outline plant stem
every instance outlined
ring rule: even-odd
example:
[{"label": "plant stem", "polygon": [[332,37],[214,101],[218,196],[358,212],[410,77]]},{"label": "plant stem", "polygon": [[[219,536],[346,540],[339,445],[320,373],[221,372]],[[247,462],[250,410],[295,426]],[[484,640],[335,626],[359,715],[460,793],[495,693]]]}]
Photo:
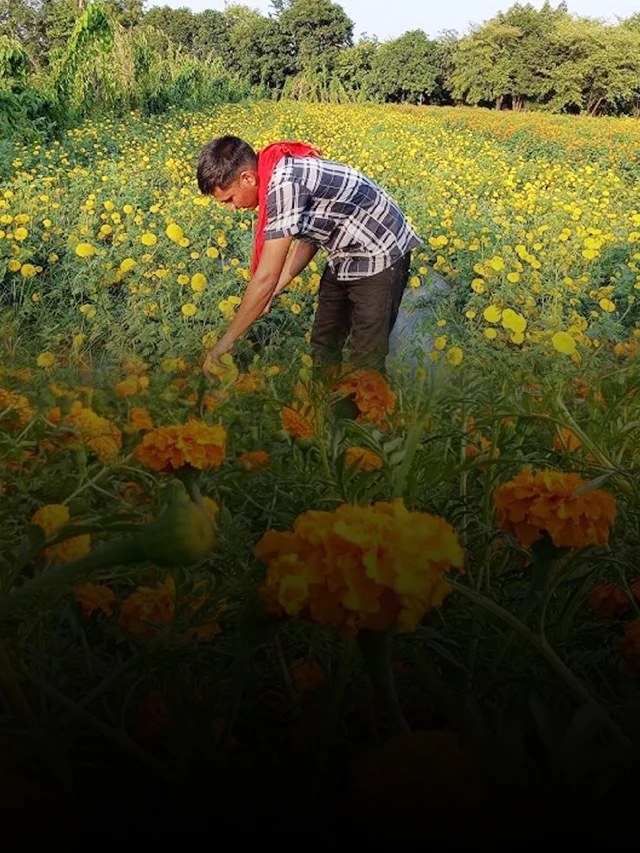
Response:
[{"label": "plant stem", "polygon": [[[497,604],[481,594],[461,585],[454,579],[452,583],[454,590],[469,600],[479,605],[510,626],[532,645],[533,645],[554,671],[558,675],[575,698],[582,703],[596,707],[601,710],[598,704],[584,686],[550,646],[546,638],[541,639],[516,617]],[[609,717],[602,712],[606,720],[607,729],[622,743],[630,745],[629,740]]]}]

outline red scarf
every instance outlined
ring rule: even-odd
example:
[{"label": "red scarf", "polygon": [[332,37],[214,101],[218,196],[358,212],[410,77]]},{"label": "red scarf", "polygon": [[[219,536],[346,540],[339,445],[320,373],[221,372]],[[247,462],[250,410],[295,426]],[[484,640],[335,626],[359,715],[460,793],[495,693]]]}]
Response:
[{"label": "red scarf", "polygon": [[267,210],[266,199],[268,186],[275,165],[285,156],[304,157],[321,157],[321,150],[315,146],[293,141],[274,143],[267,146],[258,153],[258,213],[251,272],[252,276],[256,272],[259,262],[264,243],[264,230],[266,226]]}]

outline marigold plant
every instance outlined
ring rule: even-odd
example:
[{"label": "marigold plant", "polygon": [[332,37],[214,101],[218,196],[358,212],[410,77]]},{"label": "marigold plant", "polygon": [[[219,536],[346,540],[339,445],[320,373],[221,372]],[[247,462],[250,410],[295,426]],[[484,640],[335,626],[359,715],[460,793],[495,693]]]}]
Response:
[{"label": "marigold plant", "polygon": [[262,591],[270,610],[275,613],[311,620],[325,625],[335,624],[342,636],[356,636],[361,629],[384,629],[396,621],[399,632],[412,632],[428,609],[440,606],[452,589],[443,576],[452,568],[463,570],[464,553],[453,528],[443,519],[419,512],[409,512],[401,498],[391,503],[380,502],[368,507],[343,504],[334,512],[308,511],[298,517],[291,532],[267,531],[255,548],[256,556],[269,565]]},{"label": "marigold plant", "polygon": [[556,547],[580,548],[590,545],[605,545],[608,541],[610,528],[616,517],[615,497],[605,491],[594,489],[576,495],[588,483],[579,474],[548,470],[535,472],[527,467],[514,478],[500,486],[493,497],[498,525],[504,532],[514,534],[523,547],[529,548],[547,533]]}]

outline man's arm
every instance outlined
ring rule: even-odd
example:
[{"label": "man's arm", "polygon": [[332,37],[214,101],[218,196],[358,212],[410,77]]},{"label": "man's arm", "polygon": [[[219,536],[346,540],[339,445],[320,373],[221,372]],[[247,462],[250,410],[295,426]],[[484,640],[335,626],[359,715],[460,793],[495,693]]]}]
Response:
[{"label": "man's arm", "polygon": [[296,240],[286,260],[274,293],[264,309],[261,316],[266,315],[270,311],[273,300],[278,295],[306,268],[318,251],[318,247],[302,240]]},{"label": "man's arm", "polygon": [[272,298],[282,274],[289,249],[293,238],[289,236],[265,241],[258,268],[248,283],[241,303],[235,316],[228,329],[213,349],[209,351],[203,369],[207,372],[207,366],[216,361],[223,354],[231,351],[236,341],[262,314]]},{"label": "man's arm", "polygon": [[288,256],[281,274],[275,293],[276,296],[283,290],[306,268],[318,251],[318,247],[310,243],[300,240],[296,240],[292,249]]}]

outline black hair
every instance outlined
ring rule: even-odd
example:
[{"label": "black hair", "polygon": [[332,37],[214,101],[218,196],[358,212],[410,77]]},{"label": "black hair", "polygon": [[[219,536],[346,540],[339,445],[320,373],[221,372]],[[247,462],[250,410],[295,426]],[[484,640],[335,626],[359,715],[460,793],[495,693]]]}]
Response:
[{"label": "black hair", "polygon": [[238,137],[227,135],[213,140],[205,146],[200,155],[197,171],[197,179],[200,192],[206,195],[211,195],[216,187],[225,191],[234,181],[241,170],[246,168],[255,169],[257,165],[257,156],[253,148],[246,142]]}]

